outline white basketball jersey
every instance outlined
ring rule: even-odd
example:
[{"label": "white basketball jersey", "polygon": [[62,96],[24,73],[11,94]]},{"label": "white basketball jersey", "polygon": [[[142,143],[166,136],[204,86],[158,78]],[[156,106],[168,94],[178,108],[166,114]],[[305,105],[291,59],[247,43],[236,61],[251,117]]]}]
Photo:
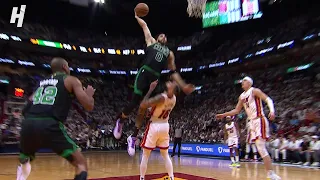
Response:
[{"label": "white basketball jersey", "polygon": [[226,124],[225,127],[228,134],[228,138],[234,137],[238,137],[238,135],[236,127],[234,122],[231,122],[230,126],[229,124]]},{"label": "white basketball jersey", "polygon": [[164,103],[154,106],[151,112],[151,121],[167,121],[169,120],[169,116],[174,107],[176,103],[176,97],[175,95],[171,98],[168,97],[167,94],[163,93],[161,94],[165,99]]},{"label": "white basketball jersey", "polygon": [[243,92],[240,96],[240,98],[243,102],[243,106],[245,110],[247,115],[250,120],[265,116],[263,110],[262,102],[260,98],[254,96],[253,92],[254,88],[252,87],[247,91]]}]

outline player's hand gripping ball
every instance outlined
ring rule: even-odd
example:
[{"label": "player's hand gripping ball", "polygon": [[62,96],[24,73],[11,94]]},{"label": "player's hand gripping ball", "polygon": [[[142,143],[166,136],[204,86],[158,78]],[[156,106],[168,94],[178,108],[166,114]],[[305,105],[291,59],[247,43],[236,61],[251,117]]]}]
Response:
[{"label": "player's hand gripping ball", "polygon": [[149,8],[147,4],[143,3],[139,3],[139,5],[138,3],[134,10],[136,14],[136,16],[141,17],[145,17],[149,12]]}]

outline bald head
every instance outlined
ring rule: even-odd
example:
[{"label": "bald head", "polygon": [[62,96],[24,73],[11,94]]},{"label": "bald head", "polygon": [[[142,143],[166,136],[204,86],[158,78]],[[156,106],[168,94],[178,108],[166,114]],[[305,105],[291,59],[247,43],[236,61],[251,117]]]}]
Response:
[{"label": "bald head", "polygon": [[65,59],[58,57],[56,57],[52,59],[51,64],[51,68],[53,72],[53,73],[58,72],[64,72],[68,73],[69,68],[68,67],[68,63]]}]

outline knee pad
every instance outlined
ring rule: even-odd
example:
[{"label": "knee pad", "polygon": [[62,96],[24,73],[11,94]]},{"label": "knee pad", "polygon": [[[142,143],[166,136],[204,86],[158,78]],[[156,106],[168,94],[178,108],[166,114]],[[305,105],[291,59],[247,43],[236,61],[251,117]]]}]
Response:
[{"label": "knee pad", "polygon": [[257,139],[255,143],[258,151],[262,159],[263,158],[267,156],[269,156],[269,154],[266,148],[266,142],[264,140],[258,139]]}]

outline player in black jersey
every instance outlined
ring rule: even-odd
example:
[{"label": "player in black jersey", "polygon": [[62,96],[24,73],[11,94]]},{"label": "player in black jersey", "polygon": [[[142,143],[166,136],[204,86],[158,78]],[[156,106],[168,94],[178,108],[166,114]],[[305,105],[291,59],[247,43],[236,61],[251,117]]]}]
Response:
[{"label": "player in black jersey", "polygon": [[35,157],[35,153],[41,148],[49,148],[59,155],[67,159],[76,169],[75,180],[87,180],[87,166],[86,161],[79,148],[71,139],[68,135],[63,124],[67,117],[72,101],[74,95],[87,111],[92,111],[94,104],[93,96],[95,91],[91,85],[84,89],[78,78],[71,76],[67,61],[61,58],[54,58],[51,63],[51,67],[53,74],[40,82],[36,90],[30,98],[27,105],[23,111],[25,118],[22,123],[21,137],[20,142],[20,155],[19,159],[21,164],[18,166],[17,173],[17,180],[26,180],[31,171],[31,167],[30,163]]},{"label": "player in black jersey", "polygon": [[[159,79],[162,70],[168,68],[171,72],[171,78],[177,82],[179,86],[186,94],[191,94],[194,90],[194,86],[190,84],[186,84],[182,79],[180,75],[176,70],[175,59],[173,52],[166,46],[167,38],[164,34],[160,34],[157,39],[153,38],[147,25],[145,21],[140,18],[135,14],[136,20],[143,30],[147,47],[146,50],[146,57],[143,65],[138,72],[134,84],[134,91],[131,102],[122,112],[117,120],[115,128],[113,132],[116,139],[120,139],[122,134],[122,130],[123,124],[133,109],[140,104],[141,101],[147,92],[149,88],[150,83]],[[146,110],[146,109],[140,107],[138,111],[138,115],[136,119],[136,123],[134,129],[133,128],[134,133],[127,138],[128,146],[128,152],[131,157],[135,154],[135,142],[140,128],[141,128]]]}]

